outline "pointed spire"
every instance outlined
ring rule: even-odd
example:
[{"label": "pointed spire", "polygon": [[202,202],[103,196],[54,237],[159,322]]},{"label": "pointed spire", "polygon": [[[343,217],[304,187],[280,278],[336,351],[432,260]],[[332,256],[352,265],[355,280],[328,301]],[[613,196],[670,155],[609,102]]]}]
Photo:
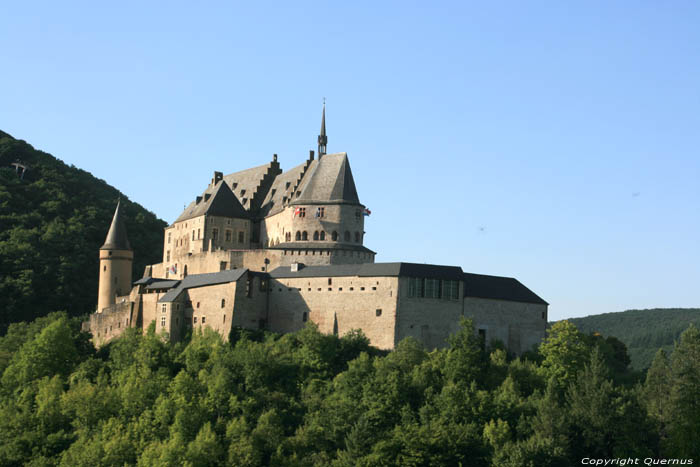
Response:
[{"label": "pointed spire", "polygon": [[100,249],[127,250],[131,250],[128,240],[124,220],[124,216],[122,212],[121,203],[119,198],[115,211],[111,225],[104,244]]},{"label": "pointed spire", "polygon": [[319,159],[326,154],[327,140],[325,120],[325,99],[324,97],[323,104],[322,120],[320,134],[318,137],[318,153]]}]

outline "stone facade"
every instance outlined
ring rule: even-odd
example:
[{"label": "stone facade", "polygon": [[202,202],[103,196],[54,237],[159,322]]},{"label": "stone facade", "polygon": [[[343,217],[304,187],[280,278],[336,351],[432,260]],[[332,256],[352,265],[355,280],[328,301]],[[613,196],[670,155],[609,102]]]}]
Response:
[{"label": "stone facade", "polygon": [[147,266],[143,277],[134,283],[130,291],[132,254],[118,207],[100,256],[100,281],[98,309],[83,326],[92,332],[95,345],[103,345],[129,327],[147,328],[153,322],[158,332],[177,342],[191,330],[209,326],[227,339],[233,327],[293,333],[312,321],[323,332],[341,335],[359,328],[378,348],[392,349],[405,337],[415,337],[428,348],[442,347],[459,327],[461,317],[471,317],[485,344],[495,339],[502,341],[512,353],[520,354],[537,344],[544,338],[548,304],[515,279],[464,273],[460,267],[405,263],[375,263],[375,252],[364,246],[366,207],[360,202],[346,153],[325,154],[325,122],[317,159],[312,151],[302,164],[283,172],[275,155],[270,163],[227,175],[216,171],[204,192],[193,200],[173,223],[165,229],[161,263]]}]

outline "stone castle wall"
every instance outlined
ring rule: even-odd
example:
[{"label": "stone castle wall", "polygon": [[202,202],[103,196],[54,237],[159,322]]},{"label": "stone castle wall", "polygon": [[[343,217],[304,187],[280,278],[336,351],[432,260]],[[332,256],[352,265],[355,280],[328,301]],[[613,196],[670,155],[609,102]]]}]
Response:
[{"label": "stone castle wall", "polygon": [[463,303],[465,317],[473,318],[476,328],[484,330],[487,343],[495,338],[503,342],[511,352],[518,354],[530,350],[544,339],[547,320],[547,305],[478,298],[472,297],[465,297]]},{"label": "stone castle wall", "polygon": [[269,330],[276,332],[291,332],[301,329],[308,320],[314,322],[322,332],[336,334],[341,336],[354,329],[361,329],[373,345],[385,349],[393,348],[396,313],[398,280],[394,277],[334,277],[332,278],[301,278],[272,280],[270,285]]}]

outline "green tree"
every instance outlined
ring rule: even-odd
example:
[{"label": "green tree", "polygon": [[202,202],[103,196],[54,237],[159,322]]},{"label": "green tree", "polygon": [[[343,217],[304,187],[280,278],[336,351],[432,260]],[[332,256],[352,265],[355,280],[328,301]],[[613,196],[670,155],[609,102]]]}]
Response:
[{"label": "green tree", "polygon": [[576,379],[578,372],[582,370],[589,358],[590,348],[586,341],[585,337],[570,321],[559,321],[548,330],[546,338],[539,347],[539,352],[543,359],[541,369],[545,379],[554,380],[558,389],[563,390]]},{"label": "green tree", "polygon": [[685,458],[700,458],[700,404],[700,330],[691,324],[683,333],[671,357],[671,376],[672,382],[669,405],[669,436],[668,445],[669,451],[672,455]]}]

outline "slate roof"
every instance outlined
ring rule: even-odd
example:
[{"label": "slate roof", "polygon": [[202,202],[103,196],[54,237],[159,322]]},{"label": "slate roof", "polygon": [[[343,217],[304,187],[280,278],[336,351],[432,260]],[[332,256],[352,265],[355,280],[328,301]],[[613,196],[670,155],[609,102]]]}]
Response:
[{"label": "slate roof", "polygon": [[548,305],[548,303],[534,293],[515,278],[475,274],[471,273],[464,273],[465,289],[465,296],[471,297],[503,300]]},{"label": "slate roof", "polygon": [[227,270],[213,273],[199,274],[195,274],[189,275],[182,279],[177,286],[168,291],[165,295],[158,300],[158,302],[170,302],[176,299],[183,291],[187,289],[213,285],[234,282],[241,278],[247,272],[247,268]]},{"label": "slate roof", "polygon": [[465,296],[470,297],[483,298],[548,305],[549,304],[517,280],[513,278],[466,273],[459,267],[427,264],[398,262],[396,263],[379,263],[347,264],[320,266],[305,266],[296,272],[292,272],[289,266],[277,268],[270,272],[270,276],[277,279],[286,278],[343,277],[351,276],[366,277],[414,277],[465,281]]},{"label": "slate roof", "polygon": [[336,203],[343,203],[360,205],[354,181],[346,153],[324,154],[320,159],[313,162],[300,187],[301,195],[293,200],[293,204]]},{"label": "slate roof", "polygon": [[114,250],[131,250],[126,231],[120,200],[119,200],[116,207],[112,222],[109,229],[105,242],[100,249],[105,250],[109,249]]},{"label": "slate roof", "polygon": [[364,277],[377,277],[381,276],[392,277],[404,276],[411,277],[423,277],[450,280],[461,280],[463,272],[459,267],[397,262],[398,263],[379,263],[345,264],[321,266],[305,266],[296,272],[292,272],[289,266],[277,268],[269,273],[274,278],[331,277],[353,276]]},{"label": "slate roof", "polygon": [[276,214],[284,209],[284,201],[292,199],[294,193],[293,191],[298,180],[303,172],[306,162],[284,172],[276,177],[261,206],[260,214],[264,216],[270,216]]},{"label": "slate roof", "polygon": [[261,183],[265,175],[272,166],[273,162],[265,164],[241,171],[232,173],[224,176],[224,179],[233,192],[237,199],[246,210],[250,210],[251,200]]},{"label": "slate roof", "polygon": [[297,241],[295,242],[285,242],[275,245],[267,247],[267,249],[287,249],[302,250],[300,249],[309,250],[343,250],[360,251],[375,254],[377,253],[362,245],[350,243],[337,242],[303,241]]},{"label": "slate roof", "polygon": [[249,214],[243,207],[225,181],[220,181],[214,186],[209,186],[202,196],[199,202],[195,201],[191,202],[175,222],[179,222],[206,214],[216,216],[248,219]]}]

